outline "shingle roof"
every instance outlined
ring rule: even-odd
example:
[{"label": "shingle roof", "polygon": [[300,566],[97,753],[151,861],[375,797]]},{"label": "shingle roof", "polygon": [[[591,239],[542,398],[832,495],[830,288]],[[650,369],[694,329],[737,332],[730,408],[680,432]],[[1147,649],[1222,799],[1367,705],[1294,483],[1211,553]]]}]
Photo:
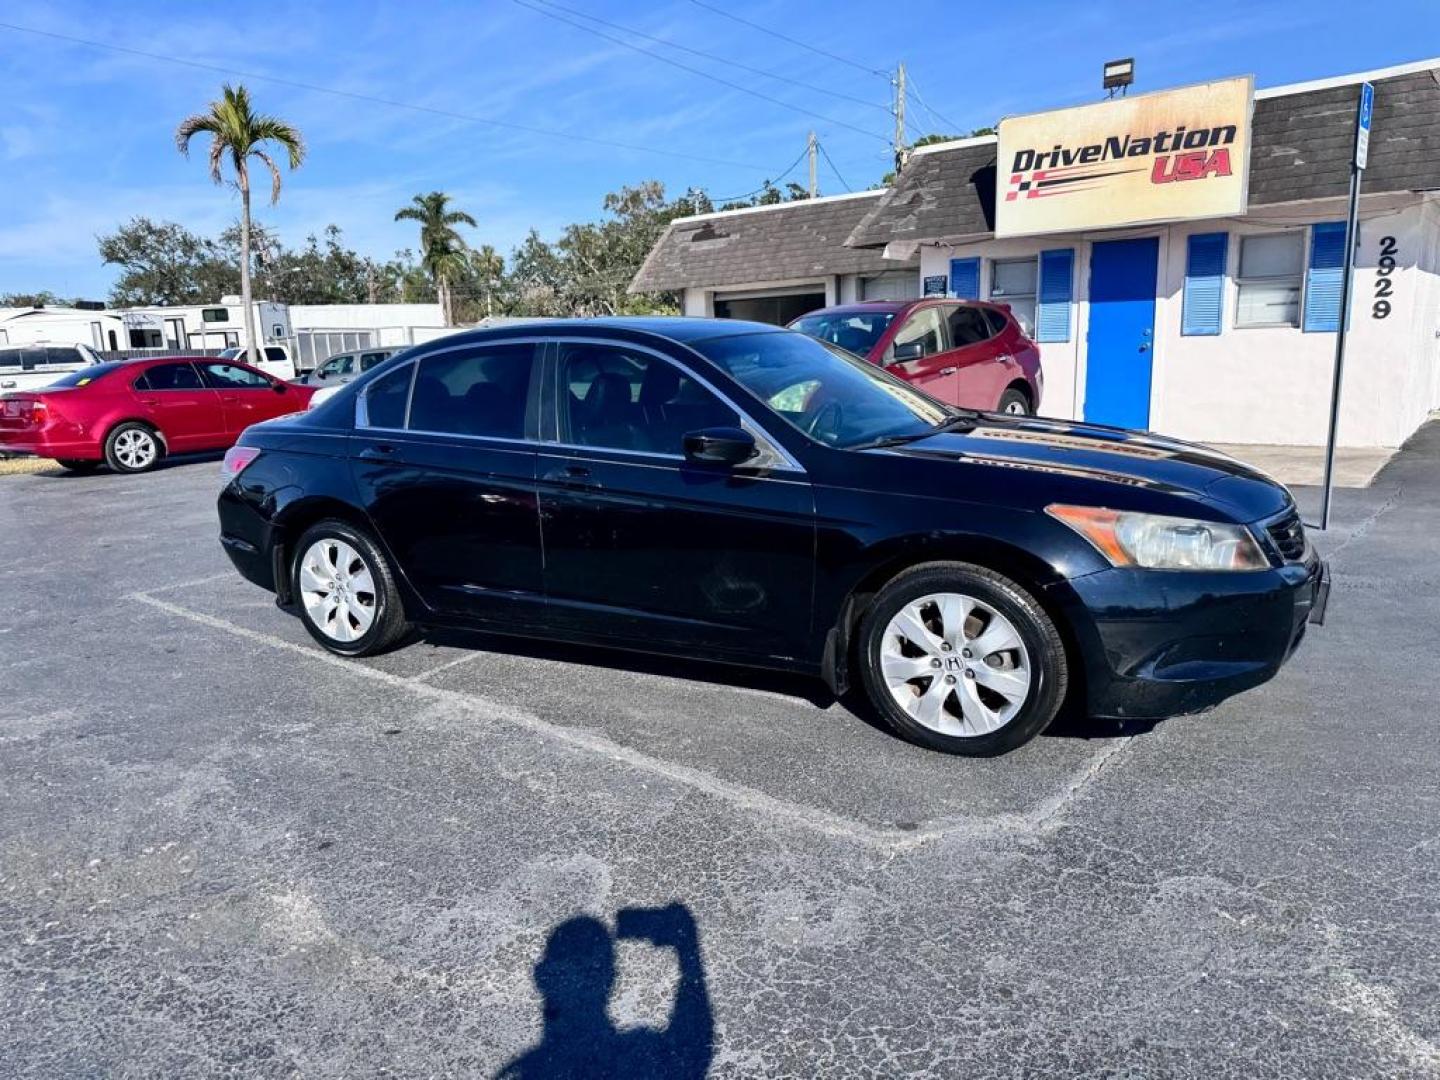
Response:
[{"label": "shingle roof", "polygon": [[866,193],[858,196],[802,200],[771,206],[674,220],[651,251],[630,287],[632,292],[671,290],[691,286],[721,286],[755,282],[810,279],[832,275],[897,269],[907,264],[882,259],[879,252],[845,246],[844,242],[881,193]]},{"label": "shingle roof", "polygon": [[[1349,179],[1348,166],[1358,92],[1356,82],[1298,92],[1257,96],[1253,115],[1249,202],[1260,205],[1347,195]],[[879,247],[893,241],[977,235],[993,232],[996,153],[994,141],[915,154],[898,181],[856,226],[847,242],[852,246]],[[1368,193],[1440,189],[1440,66],[1376,80],[1374,123],[1363,190]]]}]

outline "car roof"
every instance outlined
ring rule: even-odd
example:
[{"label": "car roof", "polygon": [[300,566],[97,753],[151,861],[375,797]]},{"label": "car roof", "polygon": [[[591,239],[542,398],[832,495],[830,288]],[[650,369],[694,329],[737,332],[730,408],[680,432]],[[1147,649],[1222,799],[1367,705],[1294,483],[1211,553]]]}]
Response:
[{"label": "car roof", "polygon": [[424,347],[439,345],[448,347],[465,343],[537,336],[576,337],[599,333],[612,334],[618,338],[652,337],[687,344],[709,339],[756,333],[789,333],[786,328],[774,324],[744,320],[675,316],[643,316],[639,317],[605,317],[539,320],[506,324],[502,326],[465,331],[426,342]]}]

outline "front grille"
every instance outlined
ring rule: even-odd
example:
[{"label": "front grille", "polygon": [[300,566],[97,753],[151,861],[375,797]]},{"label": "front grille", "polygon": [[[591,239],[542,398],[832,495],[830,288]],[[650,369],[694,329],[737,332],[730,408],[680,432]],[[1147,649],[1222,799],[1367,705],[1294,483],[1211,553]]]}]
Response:
[{"label": "front grille", "polygon": [[1297,511],[1292,509],[1281,517],[1267,524],[1267,532],[1279,553],[1288,563],[1302,560],[1306,549],[1306,541],[1303,524]]}]

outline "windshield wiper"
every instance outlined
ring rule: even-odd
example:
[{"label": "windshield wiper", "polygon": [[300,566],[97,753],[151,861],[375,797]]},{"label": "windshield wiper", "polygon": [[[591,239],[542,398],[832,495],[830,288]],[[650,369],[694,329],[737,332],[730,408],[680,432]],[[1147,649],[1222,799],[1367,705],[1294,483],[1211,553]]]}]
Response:
[{"label": "windshield wiper", "polygon": [[935,434],[960,428],[974,428],[979,414],[969,410],[963,410],[953,414],[932,427],[916,432],[883,436],[866,442],[851,445],[844,448],[851,450],[861,450],[883,448],[901,445],[929,437]]}]

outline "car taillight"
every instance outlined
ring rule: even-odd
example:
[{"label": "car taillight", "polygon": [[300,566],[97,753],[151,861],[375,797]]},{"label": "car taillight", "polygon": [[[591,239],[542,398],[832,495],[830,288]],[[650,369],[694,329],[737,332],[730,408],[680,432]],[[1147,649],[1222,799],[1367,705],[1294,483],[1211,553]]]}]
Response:
[{"label": "car taillight", "polygon": [[228,482],[241,474],[260,454],[260,450],[256,448],[243,446],[233,446],[226,452],[222,464],[222,478]]}]

